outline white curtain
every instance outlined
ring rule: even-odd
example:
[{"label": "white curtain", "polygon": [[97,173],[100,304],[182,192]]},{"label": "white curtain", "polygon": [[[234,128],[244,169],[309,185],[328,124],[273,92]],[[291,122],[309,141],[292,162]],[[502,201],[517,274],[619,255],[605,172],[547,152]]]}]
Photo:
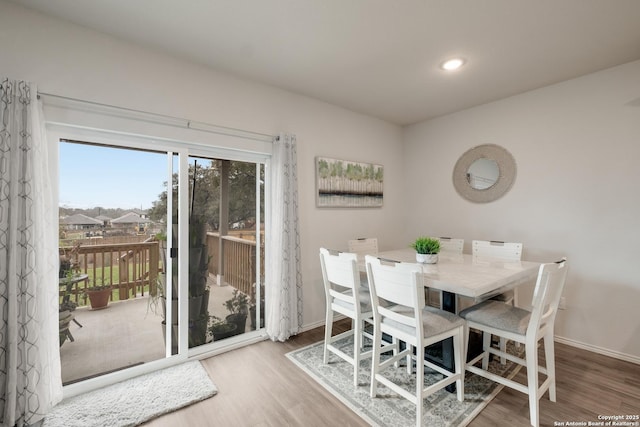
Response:
[{"label": "white curtain", "polygon": [[37,422],[63,397],[60,370],[58,323],[57,248],[57,209],[52,202],[46,142],[42,120],[42,109],[37,100],[36,85],[22,81],[15,81],[0,77],[0,425],[5,427],[26,426]]},{"label": "white curtain", "polygon": [[302,280],[300,262],[300,243],[298,217],[298,200],[297,181],[296,136],[282,134],[274,139],[270,171],[270,216],[267,230],[266,271],[265,285],[266,299],[266,332],[273,341],[284,341],[299,332],[302,321]]}]

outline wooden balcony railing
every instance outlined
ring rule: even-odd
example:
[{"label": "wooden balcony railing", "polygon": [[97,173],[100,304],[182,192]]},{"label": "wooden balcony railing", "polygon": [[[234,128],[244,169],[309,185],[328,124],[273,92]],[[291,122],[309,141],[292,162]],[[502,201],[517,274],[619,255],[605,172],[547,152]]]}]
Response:
[{"label": "wooden balcony railing", "polygon": [[[224,256],[223,263],[224,275],[224,281],[240,291],[253,298],[255,290],[253,286],[256,280],[256,243],[254,240],[244,239],[228,235],[222,237]],[[216,276],[220,274],[218,261],[219,257],[219,242],[221,237],[218,233],[208,232],[207,237],[208,254],[212,257],[209,266],[209,274]],[[261,244],[260,253],[260,264],[261,268],[260,275],[264,278],[264,246]]]},{"label": "wooden balcony railing", "polygon": [[[79,274],[88,274],[88,280],[77,283],[72,291],[71,300],[79,304],[86,304],[84,294],[87,287],[92,285],[110,283],[113,287],[112,299],[117,296],[120,301],[139,295],[144,295],[146,286],[154,294],[160,268],[159,241],[113,244],[95,244],[79,246],[75,255]],[[256,241],[231,236],[222,236],[224,256],[223,265],[224,272],[223,277],[225,282],[252,298],[255,291],[254,286],[256,275]],[[219,273],[219,245],[220,237],[218,233],[208,232],[207,237],[208,254],[211,258],[208,267],[209,274],[216,277]],[[260,249],[261,268],[260,275],[264,278],[264,245]],[[69,247],[60,247],[61,254],[72,249]]]},{"label": "wooden balcony railing", "polygon": [[[159,246],[157,241],[151,242],[115,244],[79,246],[75,254],[78,273],[88,275],[88,281],[78,282],[72,291],[71,299],[78,304],[87,303],[83,296],[86,288],[94,285],[109,284],[113,286],[112,300],[115,295],[121,300],[136,296],[137,292],[143,296],[147,285],[151,292],[155,291],[159,268]],[[67,247],[60,247],[61,254],[71,249]],[[79,300],[82,295],[83,301]]]}]

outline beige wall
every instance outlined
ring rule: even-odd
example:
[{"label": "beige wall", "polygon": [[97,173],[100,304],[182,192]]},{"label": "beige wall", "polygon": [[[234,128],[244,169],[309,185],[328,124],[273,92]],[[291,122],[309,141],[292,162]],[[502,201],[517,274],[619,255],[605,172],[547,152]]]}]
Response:
[{"label": "beige wall", "polygon": [[[640,240],[640,61],[631,63],[408,127],[404,132],[406,193],[421,196],[407,198],[405,240],[410,240],[419,232],[465,238],[468,253],[471,239],[488,239],[524,242],[524,258],[548,262],[566,254],[571,264],[565,291],[567,309],[558,313],[556,335],[577,343],[640,360],[640,250],[637,245]],[[476,205],[461,198],[452,186],[452,170],[459,156],[469,148],[486,143],[499,144],[511,152],[517,161],[517,177],[511,191],[497,202]]]},{"label": "beige wall", "polygon": [[375,232],[387,248],[399,244],[398,235],[390,225],[399,224],[401,193],[389,190],[383,209],[351,210],[320,210],[315,207],[314,157],[320,155],[385,165],[385,185],[387,189],[402,187],[401,146],[402,131],[400,127],[315,100],[271,87],[247,81],[134,45],[42,15],[0,0],[0,74],[36,82],[43,92],[183,118],[261,133],[276,134],[283,131],[296,134],[298,138],[298,155],[302,260],[304,287],[304,323],[308,326],[323,323],[324,301],[317,249],[322,245],[346,250],[346,239]]},{"label": "beige wall", "polygon": [[[640,62],[636,62],[402,129],[394,125],[315,100],[225,74],[38,14],[0,0],[0,74],[33,81],[45,92],[268,134],[284,131],[297,134],[305,322],[307,327],[323,323],[324,304],[317,251],[321,245],[345,250],[348,237],[378,236],[381,250],[407,245],[419,234],[446,235],[465,238],[469,244],[471,238],[523,241],[526,259],[552,260],[564,254],[570,258],[571,269],[565,293],[568,308],[559,315],[556,334],[575,343],[625,357],[640,358],[639,322],[640,266],[637,243],[640,239],[640,203],[637,166],[640,151]],[[316,209],[314,194],[314,157],[319,155],[383,164],[385,168],[385,201],[382,209]],[[518,174],[512,191],[497,202],[480,206],[466,201],[456,195],[450,175],[458,156],[472,146],[485,143],[500,144],[512,152],[518,164]]]}]

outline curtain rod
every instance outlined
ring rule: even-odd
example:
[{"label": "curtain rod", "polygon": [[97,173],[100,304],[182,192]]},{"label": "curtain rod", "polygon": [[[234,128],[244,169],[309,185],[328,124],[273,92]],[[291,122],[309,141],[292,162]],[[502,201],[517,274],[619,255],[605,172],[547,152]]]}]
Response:
[{"label": "curtain rod", "polygon": [[255,139],[272,141],[277,136],[272,135],[212,124],[203,122],[199,122],[183,118],[172,116],[154,113],[90,101],[42,92],[38,92],[37,96],[39,100],[41,97],[50,98],[73,103],[78,103],[82,105],[96,107],[100,109],[110,109],[121,114],[126,113],[154,122],[179,127],[184,127],[195,130],[235,136],[244,136]]}]

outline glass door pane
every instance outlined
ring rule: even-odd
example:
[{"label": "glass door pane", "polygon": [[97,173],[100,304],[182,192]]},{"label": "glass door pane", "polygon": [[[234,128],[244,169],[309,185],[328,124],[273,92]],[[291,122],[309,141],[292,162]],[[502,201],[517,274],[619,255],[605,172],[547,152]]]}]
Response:
[{"label": "glass door pane", "polygon": [[172,284],[164,278],[168,268],[163,254],[167,233],[167,205],[165,186],[172,181],[168,172],[171,157],[167,152],[149,151],[71,141],[60,141],[60,190],[59,223],[60,273],[60,349],[63,383],[68,384],[166,357],[163,320],[165,315],[161,298],[164,288]]},{"label": "glass door pane", "polygon": [[259,308],[255,301],[261,299],[256,293],[260,275],[257,268],[263,264],[256,257],[263,256],[263,251],[256,251],[257,245],[265,239],[257,237],[262,231],[262,205],[264,194],[262,180],[263,166],[248,162],[189,156],[189,304],[189,348],[223,340],[256,329],[256,319],[261,309],[263,319],[264,304]]}]

